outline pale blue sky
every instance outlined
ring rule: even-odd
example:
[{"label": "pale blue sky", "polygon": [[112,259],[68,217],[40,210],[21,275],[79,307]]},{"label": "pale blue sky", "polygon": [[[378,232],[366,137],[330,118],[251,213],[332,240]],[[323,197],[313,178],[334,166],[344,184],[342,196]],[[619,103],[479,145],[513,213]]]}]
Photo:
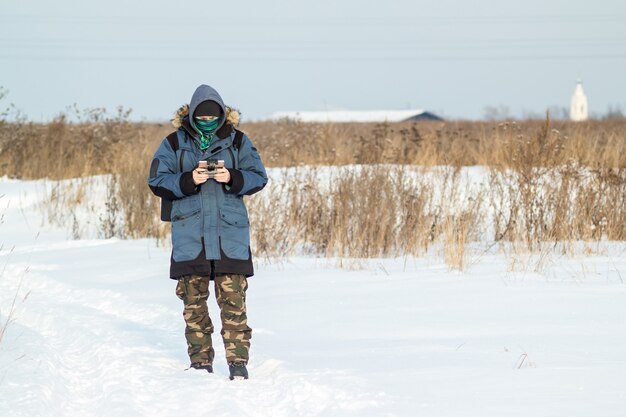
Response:
[{"label": "pale blue sky", "polygon": [[0,7],[0,85],[10,92],[0,105],[13,103],[34,121],[48,120],[75,102],[80,108],[105,107],[112,111],[118,105],[133,109],[132,118],[146,120],[166,120],[179,105],[187,102],[195,87],[204,82],[218,89],[227,103],[239,107],[248,120],[263,117],[280,110],[350,109],[354,110],[424,108],[449,118],[478,119],[484,116],[486,106],[506,105],[516,117],[528,112],[541,113],[551,106],[568,107],[577,77],[582,78],[591,113],[603,114],[609,105],[626,107],[626,1],[535,0],[513,1],[492,0],[462,1],[387,0],[383,1],[332,0],[228,1],[68,1],[2,0]]}]

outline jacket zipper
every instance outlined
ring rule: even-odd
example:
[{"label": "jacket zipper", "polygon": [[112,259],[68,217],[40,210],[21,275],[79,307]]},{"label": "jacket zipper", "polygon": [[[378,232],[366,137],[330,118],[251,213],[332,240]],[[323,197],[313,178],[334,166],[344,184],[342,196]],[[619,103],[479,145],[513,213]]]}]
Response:
[{"label": "jacket zipper", "polygon": [[[203,193],[202,189],[203,189],[202,185],[200,185],[200,190],[199,194],[200,204],[201,208],[199,213],[201,226],[200,227],[201,241],[202,249],[204,249],[204,242],[205,244],[204,235],[204,208]],[[191,155],[195,154],[193,151]],[[181,158],[181,162],[183,162],[182,161],[182,157]],[[181,168],[183,164],[181,163]],[[192,168],[195,169],[195,166]],[[206,255],[206,250],[205,253]]]},{"label": "jacket zipper", "polygon": [[216,213],[216,232],[217,242],[216,240],[217,255],[218,259],[221,259],[221,250],[220,252],[221,247],[220,243],[221,241],[220,237],[221,235],[221,224],[220,226],[221,219],[221,215],[219,206],[218,197],[217,187],[221,187],[221,183],[217,183],[214,179],[215,184],[213,184],[215,191],[216,191],[214,201],[215,199]]},{"label": "jacket zipper", "polygon": [[[217,242],[218,254],[221,259],[221,213],[219,207],[218,199],[215,198],[216,203],[217,217]],[[234,157],[234,154],[232,150],[232,145],[227,148],[232,161],[232,165],[236,170],[236,161]],[[221,187],[221,184],[217,185]]]}]

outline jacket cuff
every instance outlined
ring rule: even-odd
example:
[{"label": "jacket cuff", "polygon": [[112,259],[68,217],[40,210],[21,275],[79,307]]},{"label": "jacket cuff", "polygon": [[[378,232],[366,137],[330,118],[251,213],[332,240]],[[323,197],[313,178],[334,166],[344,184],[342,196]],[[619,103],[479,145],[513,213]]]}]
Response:
[{"label": "jacket cuff", "polygon": [[197,194],[198,192],[193,180],[192,172],[183,172],[180,178],[180,188],[183,193],[187,195]]},{"label": "jacket cuff", "polygon": [[243,189],[244,183],[243,175],[238,169],[227,168],[230,174],[231,179],[224,187],[226,191],[233,194],[237,194]]}]

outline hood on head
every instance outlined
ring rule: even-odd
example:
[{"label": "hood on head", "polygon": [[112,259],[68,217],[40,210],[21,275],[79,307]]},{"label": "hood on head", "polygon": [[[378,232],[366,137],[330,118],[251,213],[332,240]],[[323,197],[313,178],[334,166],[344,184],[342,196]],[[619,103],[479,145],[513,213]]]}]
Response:
[{"label": "hood on head", "polygon": [[[224,122],[225,118],[225,107],[222,99],[218,92],[213,88],[207,85],[202,85],[198,86],[193,94],[190,103],[190,118],[192,119],[195,112],[197,108],[202,102],[207,101],[212,101],[218,104],[221,109],[222,115],[220,118],[219,124],[217,128],[219,129]],[[190,121],[193,123],[193,120]]]},{"label": "hood on head", "polygon": [[200,103],[209,100],[213,101],[221,107],[222,112],[217,129],[218,130],[227,124],[235,127],[239,125],[240,117],[240,112],[232,107],[226,106],[218,92],[213,88],[207,85],[202,85],[197,88],[192,96],[191,102],[180,107],[177,111],[172,119],[172,124],[176,129],[185,124],[185,117],[188,116],[190,127],[192,122],[192,115]]}]

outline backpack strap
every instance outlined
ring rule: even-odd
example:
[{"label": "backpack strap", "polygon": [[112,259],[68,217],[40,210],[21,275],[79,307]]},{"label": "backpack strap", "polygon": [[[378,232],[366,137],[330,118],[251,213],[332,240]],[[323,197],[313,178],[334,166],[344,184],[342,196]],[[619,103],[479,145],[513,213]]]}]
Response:
[{"label": "backpack strap", "polygon": [[178,130],[174,132],[173,132],[166,137],[166,138],[174,152],[176,152],[179,148],[179,137]]},{"label": "backpack strap", "polygon": [[237,155],[235,158],[235,156],[230,148],[229,149],[231,156],[233,160],[234,168],[238,170],[238,161],[239,155],[238,155],[242,142],[244,133],[242,131],[235,129],[235,136],[232,143],[232,148],[236,151]]},{"label": "backpack strap", "polygon": [[[172,201],[165,198],[161,198],[161,220],[167,222],[171,221]],[[185,134],[179,128],[178,130],[169,134],[166,138],[174,152],[178,151],[181,138],[181,135]],[[178,163],[178,171],[181,172],[182,170],[182,162],[184,151],[184,149],[181,153]]]},{"label": "backpack strap", "polygon": [[[175,154],[180,148],[180,141],[185,140],[184,133],[181,128],[169,135],[166,138]],[[183,149],[180,154],[178,162],[178,172],[182,172],[182,166],[184,155],[185,150]]]},{"label": "backpack strap", "polygon": [[237,129],[235,129],[236,135],[235,133],[235,137],[233,141],[233,147],[238,151],[240,148],[243,138],[243,132]]}]

